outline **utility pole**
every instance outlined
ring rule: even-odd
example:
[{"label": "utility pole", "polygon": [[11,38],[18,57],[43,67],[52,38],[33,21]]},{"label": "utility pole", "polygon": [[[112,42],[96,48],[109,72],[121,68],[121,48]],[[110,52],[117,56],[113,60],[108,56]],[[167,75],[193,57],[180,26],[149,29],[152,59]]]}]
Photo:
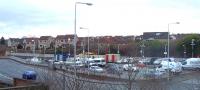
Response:
[{"label": "utility pole", "polygon": [[167,45],[165,43],[165,50],[164,53],[166,59],[167,56]]},{"label": "utility pole", "polygon": [[194,43],[195,39],[192,39],[191,43],[192,49],[192,59],[194,56],[194,46],[195,44]]},{"label": "utility pole", "polygon": [[144,48],[145,46],[143,42],[141,46],[140,45],[141,49],[141,52],[140,50],[141,56],[143,59],[144,57]]},{"label": "utility pole", "polygon": [[182,45],[184,49],[183,55],[184,53],[184,58],[186,58],[186,45]]}]

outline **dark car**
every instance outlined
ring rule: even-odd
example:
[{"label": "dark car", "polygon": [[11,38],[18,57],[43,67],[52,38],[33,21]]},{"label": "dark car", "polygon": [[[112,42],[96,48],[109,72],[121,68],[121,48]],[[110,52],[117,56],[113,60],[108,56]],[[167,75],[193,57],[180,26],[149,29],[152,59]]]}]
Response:
[{"label": "dark car", "polygon": [[123,67],[117,64],[111,63],[107,65],[107,72],[113,74],[118,74],[118,75],[123,73]]},{"label": "dark car", "polygon": [[22,74],[22,78],[28,80],[36,80],[37,75],[35,71],[26,71]]},{"label": "dark car", "polygon": [[143,63],[146,65],[154,65],[154,62],[157,58],[154,57],[152,58],[147,62]]}]

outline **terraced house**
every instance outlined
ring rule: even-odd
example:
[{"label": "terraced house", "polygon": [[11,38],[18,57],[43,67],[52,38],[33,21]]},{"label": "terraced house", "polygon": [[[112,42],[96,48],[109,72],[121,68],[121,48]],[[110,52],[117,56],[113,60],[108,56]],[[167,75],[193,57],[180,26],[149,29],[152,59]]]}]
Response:
[{"label": "terraced house", "polygon": [[39,49],[44,48],[53,48],[54,42],[54,38],[51,36],[41,36],[38,41],[38,47]]},{"label": "terraced house", "polygon": [[33,50],[34,48],[37,49],[38,48],[37,45],[38,47],[38,42],[39,38],[24,38],[23,44],[24,42],[25,46],[25,50]]},{"label": "terraced house", "polygon": [[58,47],[64,47],[68,44],[73,44],[74,39],[74,35],[73,34],[69,34],[67,35],[57,35],[57,37],[55,39],[55,45],[56,49]]}]

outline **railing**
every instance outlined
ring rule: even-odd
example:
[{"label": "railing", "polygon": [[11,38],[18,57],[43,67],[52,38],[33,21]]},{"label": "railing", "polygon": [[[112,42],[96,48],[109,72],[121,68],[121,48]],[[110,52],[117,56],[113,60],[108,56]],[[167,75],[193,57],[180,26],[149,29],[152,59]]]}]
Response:
[{"label": "railing", "polygon": [[19,56],[32,57],[34,56],[39,57],[48,57],[53,58],[54,56],[54,54],[40,54],[26,53],[10,53],[10,55],[15,56]]}]

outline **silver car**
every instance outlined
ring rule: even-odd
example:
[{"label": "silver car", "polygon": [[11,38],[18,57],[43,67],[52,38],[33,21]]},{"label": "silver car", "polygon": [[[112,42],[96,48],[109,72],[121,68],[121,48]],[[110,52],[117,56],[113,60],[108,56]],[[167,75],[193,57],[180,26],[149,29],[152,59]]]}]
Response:
[{"label": "silver car", "polygon": [[96,72],[104,72],[103,68],[102,68],[98,66],[92,66],[88,69],[91,71]]}]

